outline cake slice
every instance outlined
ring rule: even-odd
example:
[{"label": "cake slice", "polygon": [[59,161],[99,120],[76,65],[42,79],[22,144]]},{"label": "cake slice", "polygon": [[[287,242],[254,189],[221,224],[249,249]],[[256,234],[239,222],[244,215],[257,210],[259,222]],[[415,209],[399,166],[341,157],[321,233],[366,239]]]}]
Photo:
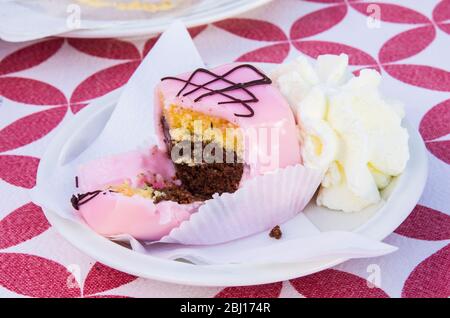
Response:
[{"label": "cake slice", "polygon": [[[149,151],[138,151],[100,159],[79,167],[77,182],[78,193],[72,197],[72,205],[95,231],[106,236],[128,234],[140,240],[149,241],[159,240],[179,226],[216,194],[233,193],[250,178],[301,163],[300,152],[295,121],[289,106],[268,77],[256,68],[247,64],[230,64],[210,70],[200,69],[174,77],[164,77],[155,89],[155,116],[158,141]],[[294,210],[295,206],[288,203],[288,207],[282,206],[283,211]],[[248,203],[244,209],[249,209]]]},{"label": "cake slice", "polygon": [[301,162],[294,117],[287,103],[266,75],[252,65],[244,64],[229,64],[212,70],[200,69],[180,76],[163,78],[156,89],[156,117],[160,139],[160,147],[166,150],[174,163],[177,177],[189,192],[208,198],[216,193],[233,192],[239,187],[243,179]]}]

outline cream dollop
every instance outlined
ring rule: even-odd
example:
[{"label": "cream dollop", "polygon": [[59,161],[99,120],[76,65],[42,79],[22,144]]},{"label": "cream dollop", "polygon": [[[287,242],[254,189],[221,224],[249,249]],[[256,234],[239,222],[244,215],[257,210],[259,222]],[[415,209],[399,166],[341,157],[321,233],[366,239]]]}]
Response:
[{"label": "cream dollop", "polygon": [[384,99],[379,90],[381,76],[376,70],[363,69],[358,76],[353,76],[348,69],[348,55],[340,55],[323,55],[318,57],[315,68],[303,56],[291,63],[280,66],[273,75],[274,81],[282,93],[288,100],[296,116],[299,128],[303,160],[306,166],[322,169],[326,172],[317,197],[317,204],[333,209],[348,212],[359,211],[381,200],[380,190],[388,186],[393,177],[400,175],[403,171],[409,158],[408,139],[408,131],[400,125],[404,114],[403,107],[400,103]]}]

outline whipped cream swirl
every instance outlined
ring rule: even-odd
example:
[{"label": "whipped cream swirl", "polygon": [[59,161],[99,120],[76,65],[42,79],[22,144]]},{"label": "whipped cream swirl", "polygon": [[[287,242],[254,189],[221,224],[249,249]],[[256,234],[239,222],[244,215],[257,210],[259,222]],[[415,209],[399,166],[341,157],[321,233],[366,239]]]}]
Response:
[{"label": "whipped cream swirl", "polygon": [[282,93],[288,100],[296,116],[299,128],[303,159],[305,166],[323,169],[325,173],[317,198],[317,204],[331,209],[349,212],[359,211],[381,200],[380,191],[387,187],[395,176],[401,175],[409,158],[408,139],[408,131],[400,125],[404,114],[403,107],[399,102],[386,100],[379,92],[381,76],[376,70],[363,69],[358,76],[353,76],[348,69],[348,55],[323,55],[318,57],[315,68],[303,56],[291,63],[280,66],[273,75],[274,81]]}]

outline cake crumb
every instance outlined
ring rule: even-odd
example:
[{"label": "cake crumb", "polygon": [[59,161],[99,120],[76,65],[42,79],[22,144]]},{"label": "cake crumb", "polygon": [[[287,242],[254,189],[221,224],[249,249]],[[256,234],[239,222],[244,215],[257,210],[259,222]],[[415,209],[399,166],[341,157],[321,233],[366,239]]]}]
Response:
[{"label": "cake crumb", "polygon": [[279,225],[276,226],[270,231],[269,236],[273,238],[278,240],[282,237],[282,233],[281,229]]}]

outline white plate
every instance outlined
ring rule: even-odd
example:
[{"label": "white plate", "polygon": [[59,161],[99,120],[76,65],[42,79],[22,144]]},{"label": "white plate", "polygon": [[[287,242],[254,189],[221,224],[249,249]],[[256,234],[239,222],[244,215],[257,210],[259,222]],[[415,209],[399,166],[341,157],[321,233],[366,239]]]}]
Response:
[{"label": "white plate", "polygon": [[[270,0],[202,0],[199,4],[195,5],[184,14],[179,17],[188,28],[208,24],[247,12],[269,2]],[[117,24],[105,29],[76,30],[63,35],[67,37],[92,38],[107,37],[118,37],[139,36],[155,34],[163,32],[173,21],[173,17],[169,15],[150,20],[141,21],[137,20],[129,22],[125,24]]]},{"label": "white plate", "polygon": [[[124,37],[147,36],[161,33],[176,19],[181,19],[188,28],[207,24],[241,14],[267,3],[272,0],[196,0],[190,5],[185,5],[182,9],[152,14],[141,11],[126,11],[131,16],[126,19],[122,17],[103,17],[109,12],[102,12],[109,9],[96,8],[94,12],[88,7],[80,6],[78,10],[72,6],[78,2],[65,0],[59,4],[49,0],[36,0],[28,3],[22,0],[22,3],[10,0],[0,5],[0,17],[8,21],[8,25],[0,26],[0,38],[15,42],[36,39],[46,36],[59,35],[66,37],[85,38]],[[35,21],[32,26],[23,25],[10,19],[12,15],[20,15],[28,20]],[[69,27],[68,25],[78,11],[80,13],[81,23],[80,27]],[[86,10],[91,10],[89,14],[85,14]],[[126,13],[117,11],[119,13]]]},{"label": "white plate", "polygon": [[[183,284],[209,286],[236,286],[268,283],[300,277],[326,269],[345,261],[345,259],[329,259],[321,261],[298,263],[254,265],[246,264],[214,265],[195,265],[162,259],[138,253],[116,244],[95,233],[86,226],[62,218],[52,211],[44,209],[45,214],[52,225],[70,242],[76,247],[93,258],[111,267],[134,275],[163,281]],[[354,231],[378,240],[382,240],[396,229],[408,216],[419,199],[425,184],[427,173],[427,158],[424,144],[418,132],[405,123],[410,135],[410,149],[411,157],[404,173],[398,178],[397,182],[385,204],[379,208],[368,209],[362,213],[344,214],[317,207],[312,203],[307,209],[306,214],[320,230],[342,229]],[[40,164],[46,167],[57,161],[67,140],[78,137],[72,134],[80,124],[98,128],[98,134],[106,123],[115,106],[120,92],[115,91],[97,100],[83,110],[70,122],[61,128],[58,134],[50,145]],[[51,170],[44,168],[38,170],[37,183],[45,182],[48,177],[41,172]],[[82,140],[88,145],[96,138],[96,134],[89,136],[90,140]]]}]

